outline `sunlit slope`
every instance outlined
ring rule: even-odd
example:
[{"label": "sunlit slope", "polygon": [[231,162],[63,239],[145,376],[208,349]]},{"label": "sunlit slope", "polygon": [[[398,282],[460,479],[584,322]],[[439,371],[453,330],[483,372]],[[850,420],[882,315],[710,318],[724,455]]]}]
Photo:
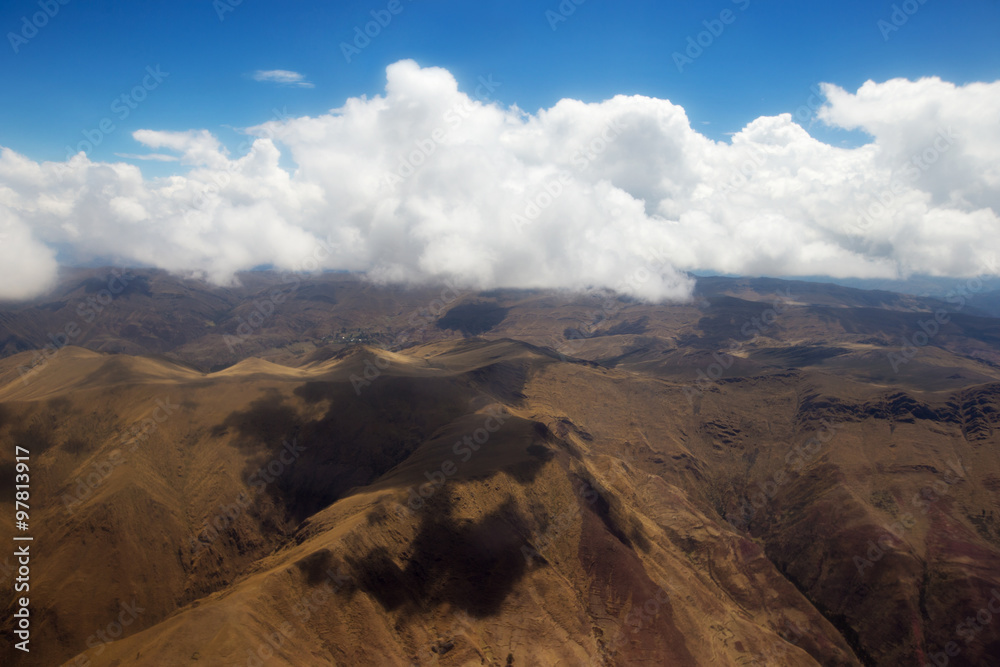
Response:
[{"label": "sunlit slope", "polygon": [[[957,388],[869,383],[799,353],[753,352],[764,357],[717,381],[696,383],[679,362],[600,364],[513,339],[440,341],[395,352],[360,346],[292,367],[252,358],[211,374],[163,359],[100,354],[66,347],[26,382],[18,372],[19,356],[0,361],[0,439],[32,450],[33,529],[38,545],[35,634],[39,649],[22,664],[53,664],[83,652],[93,664],[240,664],[274,651],[271,664],[508,664],[629,664],[670,659],[676,664],[905,664],[922,660],[955,639],[955,626],[984,606],[1000,581],[1000,464],[996,455],[1000,384],[982,381]],[[998,631],[986,625],[962,652],[971,662],[997,653]],[[142,610],[111,644],[98,635],[123,612],[123,603]],[[13,479],[10,459],[3,459],[3,480]]]},{"label": "sunlit slope", "polygon": [[[371,645],[356,639],[375,622],[387,629],[382,649],[404,661],[427,653],[433,628],[458,618],[480,629],[474,640],[454,640],[453,656],[510,653],[531,659],[675,655],[680,659],[708,650],[714,630],[699,627],[704,617],[738,609],[714,578],[723,569],[784,590],[788,608],[778,614],[763,607],[735,625],[741,648],[713,648],[736,664],[739,653],[766,649],[786,616],[827,636],[821,643],[848,657],[849,649],[803,597],[786,584],[757,548],[695,503],[684,509],[685,532],[720,550],[717,564],[693,567],[644,509],[628,507],[613,492],[604,460],[591,459],[572,438],[556,436],[553,417],[540,418],[527,392],[534,376],[550,371],[608,373],[513,341],[482,342],[416,349],[404,359],[365,349],[304,368],[288,369],[250,360],[215,374],[201,374],[150,359],[71,354],[53,359],[38,380],[59,372],[73,392],[42,391],[17,379],[4,386],[4,437],[35,440],[36,494],[44,503],[33,515],[39,542],[50,545],[38,579],[62,583],[36,592],[38,642],[54,648],[31,656],[40,665],[87,648],[95,633],[132,601],[144,610],[123,632],[136,637],[90,649],[97,665],[137,642],[150,642],[182,663],[195,654],[223,665],[247,639],[287,615],[279,599],[310,588],[295,563],[327,548],[355,583],[338,593],[345,616],[325,630],[308,625],[324,639],[288,651],[292,663],[317,655],[363,660]],[[633,637],[615,640],[633,605],[662,606]],[[633,497],[636,481],[627,476],[613,483]],[[698,538],[694,528],[708,522],[715,526]],[[404,617],[410,636],[394,636]],[[535,641],[539,632],[553,638],[547,646]],[[358,383],[372,365],[379,375]],[[398,578],[400,587],[383,585],[386,576]],[[146,432],[132,427],[152,419]]]}]

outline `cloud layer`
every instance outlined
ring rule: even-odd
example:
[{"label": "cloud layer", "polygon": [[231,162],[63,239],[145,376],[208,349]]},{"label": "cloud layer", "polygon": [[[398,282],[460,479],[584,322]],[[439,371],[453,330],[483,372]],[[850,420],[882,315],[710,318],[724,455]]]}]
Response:
[{"label": "cloud layer", "polygon": [[103,261],[158,267],[226,283],[236,272],[267,264],[283,270],[343,269],[362,272],[379,281],[420,282],[449,279],[468,287],[608,288],[646,299],[684,299],[691,291],[687,269],[749,274],[898,278],[914,273],[959,277],[999,271],[992,260],[1000,250],[1000,82],[958,86],[934,78],[867,83],[854,94],[826,83],[818,119],[831,126],[865,131],[873,140],[850,150],[818,142],[788,114],[755,119],[727,142],[713,141],[693,130],[683,108],[661,99],[623,95],[597,104],[566,99],[533,115],[488,101],[499,83],[484,77],[474,92],[461,92],[450,72],[403,60],[388,67],[385,95],[352,99],[324,116],[275,119],[248,130],[248,143],[233,156],[209,132],[136,131],[133,137],[162,160],[168,154],[187,170],[181,175],[147,181],[133,164],[92,162],[82,153],[65,162],[38,163],[7,149],[0,149],[0,298],[26,298],[48,289],[56,274],[55,252],[69,262]]},{"label": "cloud layer", "polygon": [[258,70],[253,73],[252,78],[257,81],[278,83],[279,84],[310,88],[314,87],[314,84],[308,82],[303,74],[292,71],[291,70]]}]

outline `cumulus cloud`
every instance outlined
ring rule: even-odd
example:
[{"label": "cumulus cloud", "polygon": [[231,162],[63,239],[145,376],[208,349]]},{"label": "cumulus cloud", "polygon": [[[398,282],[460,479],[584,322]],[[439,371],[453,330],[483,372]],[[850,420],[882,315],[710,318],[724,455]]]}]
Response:
[{"label": "cumulus cloud", "polygon": [[57,272],[57,265],[54,251],[42,244],[33,237],[30,230],[16,213],[0,203],[0,299],[10,299],[17,300],[33,297],[51,287],[54,283]]},{"label": "cumulus cloud", "polygon": [[384,96],[353,98],[323,116],[276,119],[247,130],[248,141],[231,155],[208,131],[168,132],[141,129],[133,137],[148,149],[173,155],[186,172],[148,181],[133,164],[92,162],[82,153],[63,163],[37,163],[8,149],[0,152],[0,224],[11,228],[2,251],[20,259],[0,288],[0,296],[22,298],[45,288],[55,272],[52,247],[78,261],[109,260],[155,266],[227,283],[236,272],[267,264],[283,270],[351,269],[383,282],[455,281],[467,287],[607,288],[651,301],[687,298],[693,285],[685,271],[702,270],[751,275],[902,278],[914,273],[958,277],[997,272],[1000,146],[1000,82],[958,86],[936,79],[867,83],[854,93],[826,84],[819,119],[832,126],[865,131],[872,141],[857,148],[834,147],[814,138],[787,114],[755,119],[725,142],[713,141],[693,129],[684,109],[666,100],[623,95],[595,104],[568,99],[532,114],[487,100],[497,82],[485,79],[472,95],[462,92],[449,72],[403,60],[388,67]]},{"label": "cumulus cloud", "polygon": [[311,88],[315,85],[306,80],[304,75],[293,71],[277,69],[279,70],[258,70],[253,73],[252,78],[257,81],[266,82],[270,82],[299,87]]},{"label": "cumulus cloud", "polygon": [[927,78],[914,82],[896,78],[881,85],[868,81],[854,95],[828,84],[823,87],[829,102],[819,112],[820,118],[830,124],[848,129],[860,129],[871,135],[882,150],[878,166],[889,169],[918,166],[919,174],[914,172],[913,184],[922,191],[932,195],[934,205],[966,209],[987,208],[1000,212],[1000,132],[998,128],[998,84],[974,83],[960,87],[937,78]]},{"label": "cumulus cloud", "polygon": [[121,153],[115,153],[116,156],[121,158],[148,161],[171,162],[179,161],[179,157],[171,155],[156,153],[141,154]]}]

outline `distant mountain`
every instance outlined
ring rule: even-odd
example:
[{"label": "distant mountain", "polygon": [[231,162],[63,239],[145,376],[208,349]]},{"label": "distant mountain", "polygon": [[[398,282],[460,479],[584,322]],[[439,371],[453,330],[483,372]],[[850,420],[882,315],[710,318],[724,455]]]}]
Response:
[{"label": "distant mountain", "polygon": [[[68,270],[52,294],[32,302],[0,304],[0,357],[48,347],[50,352],[67,344],[104,352],[169,356],[208,371],[254,355],[291,363],[313,349],[365,343],[394,349],[459,335],[506,335],[542,345],[580,345],[565,338],[566,329],[598,335],[642,318],[674,322],[700,319],[705,309],[724,297],[734,297],[733,308],[753,308],[761,301],[788,303],[791,309],[777,329],[757,333],[776,337],[802,326],[811,331],[831,317],[824,309],[871,308],[870,319],[837,311],[836,316],[851,319],[849,327],[890,344],[901,340],[923,320],[920,314],[941,311],[950,320],[932,346],[954,344],[953,335],[989,344],[995,342],[993,317],[1000,313],[1000,293],[961,293],[947,300],[803,281],[709,277],[699,278],[693,303],[651,306],[601,292],[585,295],[529,290],[495,290],[477,293],[448,286],[409,288],[374,285],[344,273],[302,277],[263,271],[241,274],[239,287],[222,288],[153,270],[123,271],[105,268]],[[991,358],[987,349],[970,349],[980,359]],[[912,314],[880,316],[881,311]],[[662,331],[667,338],[677,331]]]},{"label": "distant mountain", "polygon": [[[862,290],[884,291],[916,296],[942,298],[959,293],[984,294],[1000,290],[1000,281],[995,275],[985,275],[960,278],[914,275],[904,280],[892,279],[837,278],[829,276],[809,276],[787,277],[783,279],[792,282],[808,282],[839,286]],[[708,273],[698,273],[698,277],[714,277],[718,274]]]},{"label": "distant mountain", "polygon": [[[650,305],[604,293],[584,295],[526,290],[467,292],[444,286],[415,289],[369,285],[343,273],[296,280],[269,273],[246,274],[238,287],[222,289],[156,272],[133,272],[117,282],[107,270],[74,272],[45,300],[0,308],[0,510],[14,516],[15,445],[31,450],[33,636],[30,655],[0,643],[3,664],[178,665],[551,665],[834,665],[993,664],[1000,658],[1000,622],[980,622],[1000,587],[1000,319],[983,315],[986,293],[964,303],[801,281],[704,277],[691,304]],[[0,557],[4,638],[14,629],[13,559]],[[12,544],[13,524],[0,521],[0,539]]]}]

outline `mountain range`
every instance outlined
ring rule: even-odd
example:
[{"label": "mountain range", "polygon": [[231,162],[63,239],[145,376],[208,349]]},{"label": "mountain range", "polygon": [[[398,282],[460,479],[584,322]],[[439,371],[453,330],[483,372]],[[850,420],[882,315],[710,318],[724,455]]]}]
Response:
[{"label": "mountain range", "polygon": [[[701,276],[690,303],[650,304],[602,291],[472,290],[453,285],[410,287],[372,284],[350,274],[294,275],[251,271],[227,289],[153,270],[68,269],[52,293],[33,302],[0,304],[0,507],[14,516],[15,446],[31,451],[31,653],[14,650],[15,558],[0,558],[3,663],[30,665],[998,665],[1000,660],[1000,323],[997,293],[976,279],[955,281],[954,290],[927,297],[801,281]],[[11,544],[14,524],[2,522],[0,538]]]}]

